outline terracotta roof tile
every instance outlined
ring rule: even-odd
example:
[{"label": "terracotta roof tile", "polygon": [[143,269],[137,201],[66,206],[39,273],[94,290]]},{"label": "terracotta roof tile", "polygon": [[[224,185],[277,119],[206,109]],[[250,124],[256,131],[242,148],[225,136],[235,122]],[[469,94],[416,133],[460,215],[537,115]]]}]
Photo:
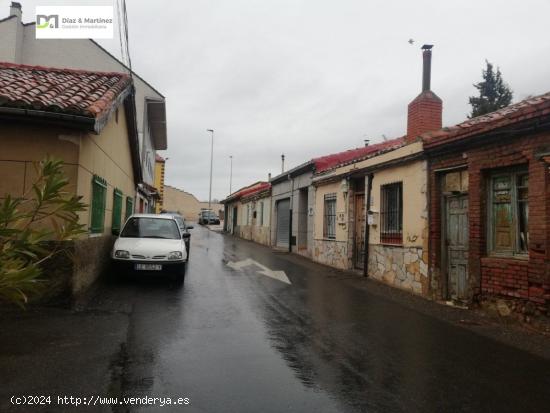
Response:
[{"label": "terracotta roof tile", "polygon": [[337,167],[360,161],[403,146],[406,142],[405,137],[401,137],[367,146],[353,149],[316,158],[312,159],[315,165],[316,173],[321,173]]},{"label": "terracotta roof tile", "polygon": [[33,109],[54,112],[68,113],[97,119],[109,112],[116,99],[132,82],[130,76],[124,73],[108,72],[96,72],[80,70],[32,66],[0,62],[0,106]]},{"label": "terracotta roof tile", "polygon": [[271,189],[271,184],[268,182],[260,181],[246,187],[242,188],[235,192],[229,195],[222,203],[229,201],[234,201],[243,198],[252,196]]},{"label": "terracotta roof tile", "polygon": [[442,145],[476,135],[480,135],[503,127],[509,126],[527,120],[550,114],[550,92],[545,94],[529,98],[501,109],[497,111],[473,118],[451,127],[446,127],[437,131],[426,133],[421,136],[426,149],[438,147]]}]

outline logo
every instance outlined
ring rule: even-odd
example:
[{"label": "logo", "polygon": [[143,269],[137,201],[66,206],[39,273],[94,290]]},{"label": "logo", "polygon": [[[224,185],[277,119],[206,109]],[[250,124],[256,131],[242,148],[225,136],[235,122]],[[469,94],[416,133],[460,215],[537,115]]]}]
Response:
[{"label": "logo", "polygon": [[36,26],[35,35],[37,39],[112,39],[114,29],[113,6],[36,6]]},{"label": "logo", "polygon": [[[55,14],[53,15],[37,15],[36,27],[37,29],[52,28],[59,28],[59,15]],[[53,19],[53,24],[52,22]]]}]

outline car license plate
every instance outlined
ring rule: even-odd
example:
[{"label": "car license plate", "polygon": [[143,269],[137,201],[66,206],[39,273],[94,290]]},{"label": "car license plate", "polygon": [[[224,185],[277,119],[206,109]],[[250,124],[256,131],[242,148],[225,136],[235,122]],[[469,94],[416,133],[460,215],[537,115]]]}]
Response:
[{"label": "car license plate", "polygon": [[136,270],[155,271],[161,271],[162,269],[162,265],[158,264],[135,264],[135,268]]}]

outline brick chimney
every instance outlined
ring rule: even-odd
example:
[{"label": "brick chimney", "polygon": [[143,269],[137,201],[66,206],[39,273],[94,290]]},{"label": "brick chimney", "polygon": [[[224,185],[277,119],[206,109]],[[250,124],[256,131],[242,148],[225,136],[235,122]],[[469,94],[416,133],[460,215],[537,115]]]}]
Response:
[{"label": "brick chimney", "polygon": [[408,106],[407,141],[414,141],[420,135],[426,132],[437,130],[442,127],[442,101],[435,93],[430,90],[431,78],[431,54],[432,45],[422,45],[423,55],[423,68],[422,91]]}]

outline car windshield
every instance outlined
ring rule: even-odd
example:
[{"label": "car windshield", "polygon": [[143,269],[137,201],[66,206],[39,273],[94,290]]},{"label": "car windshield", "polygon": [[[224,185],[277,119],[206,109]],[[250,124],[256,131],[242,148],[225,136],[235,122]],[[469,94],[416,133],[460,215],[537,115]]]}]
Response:
[{"label": "car windshield", "polygon": [[182,229],[185,228],[185,223],[182,217],[176,216],[174,218],[178,224]]},{"label": "car windshield", "polygon": [[172,239],[179,239],[180,235],[178,227],[175,221],[171,219],[136,217],[129,219],[124,228],[120,236],[127,238],[149,238]]}]

